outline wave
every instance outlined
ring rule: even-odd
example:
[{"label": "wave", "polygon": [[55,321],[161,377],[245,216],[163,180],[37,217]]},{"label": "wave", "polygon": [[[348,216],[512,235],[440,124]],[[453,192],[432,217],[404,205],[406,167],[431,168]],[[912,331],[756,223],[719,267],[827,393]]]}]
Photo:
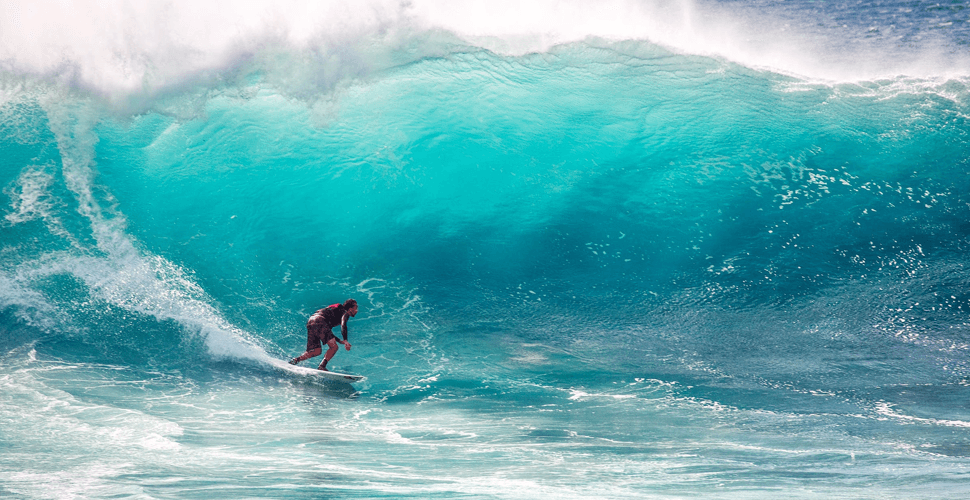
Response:
[{"label": "wave", "polygon": [[[523,343],[571,345],[564,353],[516,355],[526,365],[573,358],[589,366],[605,358],[631,372],[673,360],[679,372],[714,378],[741,376],[754,383],[787,386],[799,381],[854,380],[860,363],[875,371],[899,349],[917,359],[900,369],[917,378],[941,365],[966,370],[955,354],[966,343],[961,322],[966,193],[967,82],[906,77],[855,83],[821,83],[673,50],[653,42],[586,40],[513,56],[464,45],[437,58],[417,49],[373,74],[317,51],[273,48],[211,81],[156,95],[151,83],[137,112],[54,82],[7,79],[2,106],[4,233],[0,305],[44,335],[67,334],[107,350],[157,344],[150,356],[168,361],[166,350],[249,359],[297,353],[303,321],[314,308],[352,296],[367,297],[360,326],[377,334],[375,363],[439,365],[442,357],[437,346],[470,336],[511,335]],[[807,361],[823,353],[845,362],[846,369]],[[599,348],[582,343],[589,336],[609,339]]]}]

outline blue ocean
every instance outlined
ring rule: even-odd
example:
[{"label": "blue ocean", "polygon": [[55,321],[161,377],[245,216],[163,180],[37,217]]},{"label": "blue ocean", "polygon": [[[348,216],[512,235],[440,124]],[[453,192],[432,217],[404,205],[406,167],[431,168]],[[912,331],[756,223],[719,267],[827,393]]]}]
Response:
[{"label": "blue ocean", "polygon": [[[0,4],[0,499],[460,498],[465,499],[967,498],[970,493],[970,3],[965,0],[739,0],[198,2],[177,1],[13,2]],[[351,350],[340,349],[328,367],[367,378],[351,385],[292,373],[275,364],[305,351],[307,318],[318,308],[356,298],[361,311],[348,322]]]}]

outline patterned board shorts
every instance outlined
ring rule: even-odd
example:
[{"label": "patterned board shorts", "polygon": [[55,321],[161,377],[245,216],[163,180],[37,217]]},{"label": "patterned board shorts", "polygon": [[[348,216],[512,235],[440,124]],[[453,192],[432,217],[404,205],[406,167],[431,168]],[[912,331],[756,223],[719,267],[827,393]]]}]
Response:
[{"label": "patterned board shorts", "polygon": [[314,321],[314,319],[319,317],[313,316],[307,324],[307,351],[321,348],[322,344],[326,344],[332,339],[336,338],[329,327],[328,329],[326,322],[320,317],[318,321]]}]

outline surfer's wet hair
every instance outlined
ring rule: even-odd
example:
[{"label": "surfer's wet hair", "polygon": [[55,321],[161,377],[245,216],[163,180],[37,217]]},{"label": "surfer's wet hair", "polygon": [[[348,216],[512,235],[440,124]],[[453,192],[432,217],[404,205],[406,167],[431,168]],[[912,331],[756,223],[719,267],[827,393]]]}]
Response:
[{"label": "surfer's wet hair", "polygon": [[357,301],[354,299],[349,299],[345,301],[343,305],[346,309],[350,309],[357,306]]}]

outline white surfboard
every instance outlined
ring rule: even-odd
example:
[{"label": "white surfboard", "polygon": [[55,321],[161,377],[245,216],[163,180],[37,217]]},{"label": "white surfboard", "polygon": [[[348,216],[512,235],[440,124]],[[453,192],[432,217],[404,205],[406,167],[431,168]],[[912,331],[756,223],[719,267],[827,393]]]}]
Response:
[{"label": "white surfboard", "polygon": [[348,374],[330,371],[326,371],[294,365],[290,365],[287,361],[273,359],[269,362],[274,366],[284,371],[309,377],[314,377],[327,380],[349,383],[360,381],[366,377],[358,375]]}]

